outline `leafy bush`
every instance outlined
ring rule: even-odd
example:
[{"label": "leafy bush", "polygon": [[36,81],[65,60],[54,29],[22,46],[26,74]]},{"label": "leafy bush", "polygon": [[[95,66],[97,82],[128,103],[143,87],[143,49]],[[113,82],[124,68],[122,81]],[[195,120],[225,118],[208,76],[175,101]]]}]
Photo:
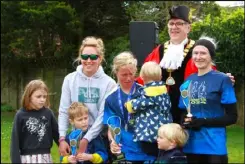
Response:
[{"label": "leafy bush", "polygon": [[1,103],[1,112],[9,112],[14,111],[14,108],[12,106],[5,103]]},{"label": "leafy bush", "polygon": [[235,79],[244,79],[244,40],[244,8],[238,8],[231,11],[225,9],[221,10],[222,13],[220,17],[215,17],[210,14],[205,17],[202,22],[196,22],[192,24],[192,31],[190,34],[190,38],[197,40],[202,34],[206,34],[206,35],[211,37],[218,41],[216,59],[217,65],[219,70],[223,72],[230,72],[237,77]]},{"label": "leafy bush", "polygon": [[113,62],[113,58],[120,53],[124,51],[130,51],[129,38],[129,36],[128,35],[124,35],[126,36],[118,37],[112,40],[107,40],[109,41],[105,42],[105,50],[106,48],[105,59],[107,61],[103,62],[103,66],[105,71],[109,76],[113,76],[113,74],[111,70],[111,67]]}]

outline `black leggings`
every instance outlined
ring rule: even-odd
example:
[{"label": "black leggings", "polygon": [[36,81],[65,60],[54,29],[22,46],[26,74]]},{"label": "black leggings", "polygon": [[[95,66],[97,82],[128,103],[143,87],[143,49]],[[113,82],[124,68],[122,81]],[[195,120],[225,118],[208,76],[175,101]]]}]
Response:
[{"label": "black leggings", "polygon": [[148,142],[140,141],[140,144],[143,151],[144,152],[148,155],[154,156],[157,157],[158,155],[158,147],[157,143],[152,143]]},{"label": "black leggings", "polygon": [[192,154],[186,153],[188,163],[222,163],[227,164],[228,162],[228,156],[226,155],[216,155],[200,154]]}]

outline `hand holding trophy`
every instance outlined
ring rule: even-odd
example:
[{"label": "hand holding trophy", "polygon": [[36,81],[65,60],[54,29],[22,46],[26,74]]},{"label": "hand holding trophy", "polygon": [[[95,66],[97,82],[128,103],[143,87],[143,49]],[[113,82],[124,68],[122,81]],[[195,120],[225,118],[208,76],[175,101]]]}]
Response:
[{"label": "hand holding trophy", "polygon": [[181,95],[183,102],[187,110],[187,114],[185,120],[183,124],[185,125],[183,126],[189,125],[192,119],[193,115],[191,113],[191,102],[190,104],[191,98],[191,81],[189,80],[185,82],[180,86]]},{"label": "hand holding trophy", "polygon": [[[112,136],[112,137],[118,146],[120,144],[121,136],[121,118],[117,116],[112,116],[108,118],[107,122],[109,130]],[[121,150],[117,152],[116,153],[116,160],[119,160],[125,157],[123,155],[121,151]]]}]

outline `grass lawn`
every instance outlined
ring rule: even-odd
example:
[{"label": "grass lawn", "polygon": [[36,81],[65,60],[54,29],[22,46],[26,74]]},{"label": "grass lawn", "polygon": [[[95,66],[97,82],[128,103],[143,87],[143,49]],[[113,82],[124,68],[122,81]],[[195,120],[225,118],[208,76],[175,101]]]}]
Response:
[{"label": "grass lawn", "polygon": [[[227,128],[227,134],[228,138],[227,142],[229,161],[229,163],[244,163],[244,128],[235,125]],[[1,163],[10,163],[10,146],[11,134],[12,126],[14,115],[14,113],[5,113],[1,112]],[[59,163],[59,159],[58,148],[56,144],[54,143],[51,151],[54,163]]]}]

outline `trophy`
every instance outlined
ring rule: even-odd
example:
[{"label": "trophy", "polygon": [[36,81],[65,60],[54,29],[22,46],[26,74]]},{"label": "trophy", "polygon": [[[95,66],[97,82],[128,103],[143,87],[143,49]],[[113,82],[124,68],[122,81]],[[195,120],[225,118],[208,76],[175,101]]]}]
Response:
[{"label": "trophy", "polygon": [[[112,116],[108,118],[107,123],[112,136],[116,143],[119,144],[121,139],[121,118],[117,116]],[[116,152],[116,160],[120,160],[124,158],[124,156],[121,151],[117,151],[119,152]]]},{"label": "trophy", "polygon": [[184,104],[187,110],[187,118],[189,118],[189,121],[185,122],[184,121],[184,125],[190,124],[188,123],[192,120],[190,119],[194,116],[191,113],[191,102],[190,104],[191,96],[191,80],[187,80],[189,81],[184,82],[180,87],[181,96]]},{"label": "trophy", "polygon": [[71,153],[74,157],[76,155],[77,151],[77,144],[79,136],[82,134],[82,130],[78,129],[77,129],[73,131],[69,134],[70,147],[71,149]]}]

